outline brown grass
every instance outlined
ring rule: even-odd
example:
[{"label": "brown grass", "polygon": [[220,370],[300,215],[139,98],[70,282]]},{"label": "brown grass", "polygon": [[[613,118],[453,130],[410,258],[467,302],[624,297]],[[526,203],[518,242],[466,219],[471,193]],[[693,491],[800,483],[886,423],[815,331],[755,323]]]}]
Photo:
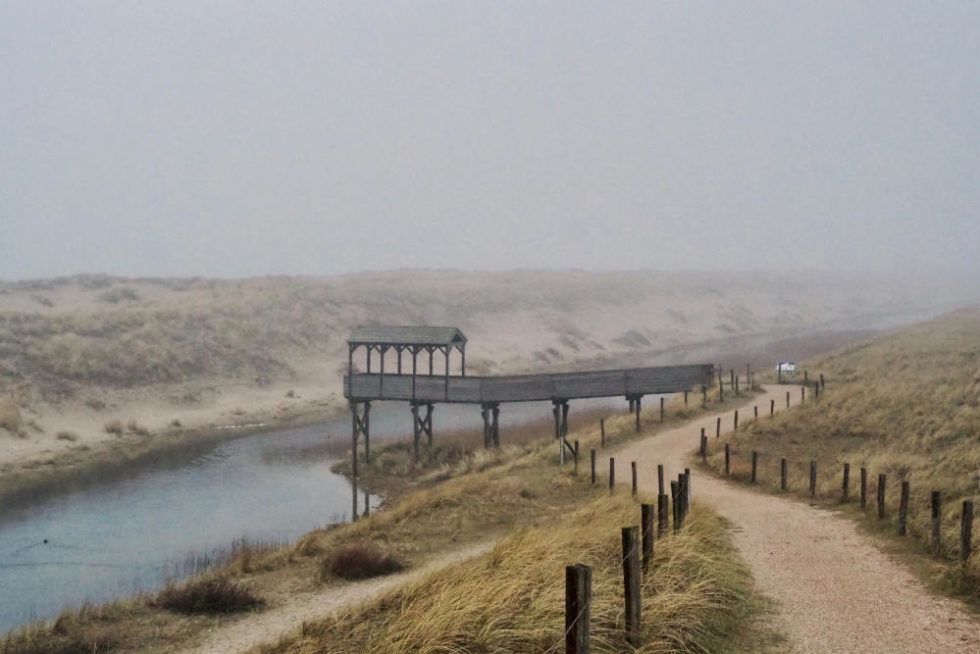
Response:
[{"label": "brown grass", "polygon": [[[908,543],[914,543],[916,552],[925,553],[930,532],[929,491],[940,490],[944,497],[942,521],[943,549],[941,558],[920,560],[927,569],[927,576],[940,590],[964,594],[980,602],[980,557],[973,555],[965,568],[950,564],[959,556],[958,541],[961,502],[980,494],[980,310],[965,310],[810,361],[807,368],[825,372],[828,388],[819,401],[765,421],[753,422],[725,439],[732,444],[735,460],[733,475],[736,480],[748,481],[751,451],[761,452],[759,476],[761,489],[779,493],[779,458],[790,460],[789,486],[793,495],[808,496],[809,460],[818,461],[817,501],[835,506],[840,503],[843,463],[851,465],[850,502],[840,508],[864,520],[871,530],[895,534],[900,483],[907,479],[911,485]],[[887,474],[886,499],[888,518],[880,523],[875,516],[877,474]],[[861,516],[856,506],[861,465],[869,470],[868,514]],[[713,444],[709,463],[717,470],[723,469],[722,448]]]},{"label": "brown grass", "polygon": [[168,585],[147,603],[152,607],[164,609],[185,614],[205,614],[210,615],[234,613],[261,608],[266,603],[247,588],[224,577],[217,576],[198,579],[179,585]]},{"label": "brown grass", "polygon": [[368,578],[390,574],[404,570],[404,564],[383,548],[373,543],[348,543],[337,548],[326,555],[321,563],[320,574],[322,580],[332,576],[350,580]]},{"label": "brown grass", "polygon": [[23,425],[22,416],[18,404],[11,398],[0,398],[0,427],[15,435],[20,435]]}]

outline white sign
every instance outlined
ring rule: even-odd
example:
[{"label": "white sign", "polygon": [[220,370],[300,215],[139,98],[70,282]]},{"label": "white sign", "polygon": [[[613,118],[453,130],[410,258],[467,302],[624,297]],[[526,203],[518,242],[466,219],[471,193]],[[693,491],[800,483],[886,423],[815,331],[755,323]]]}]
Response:
[{"label": "white sign", "polygon": [[777,372],[795,372],[796,366],[795,362],[780,362],[777,366]]}]

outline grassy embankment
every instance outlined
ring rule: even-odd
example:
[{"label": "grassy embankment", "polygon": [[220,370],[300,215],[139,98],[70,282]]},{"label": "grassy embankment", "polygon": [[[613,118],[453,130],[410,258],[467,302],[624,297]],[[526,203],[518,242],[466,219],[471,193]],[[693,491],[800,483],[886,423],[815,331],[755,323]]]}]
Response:
[{"label": "grassy embankment", "polygon": [[[732,478],[748,483],[752,450],[760,452],[759,489],[780,494],[779,458],[789,459],[789,494],[809,500],[809,464],[815,459],[818,472],[815,503],[839,507],[843,514],[860,520],[865,528],[879,535],[889,550],[906,556],[933,588],[980,602],[980,556],[972,555],[966,566],[957,565],[962,500],[978,498],[980,487],[980,309],[967,309],[806,362],[810,369],[823,371],[828,381],[822,397],[792,412],[777,415],[774,419],[748,423],[736,433],[726,434],[722,442],[731,442],[734,455]],[[934,489],[943,492],[941,556],[928,557],[928,544],[931,532],[930,493]],[[897,518],[901,481],[910,481],[909,537],[897,537]],[[877,474],[886,473],[886,519],[879,521],[876,514]],[[868,503],[863,513],[858,506],[860,467],[868,469]],[[712,440],[709,465],[720,474],[724,467],[723,446]],[[850,463],[850,501],[841,503],[843,463]]]},{"label": "grassy embankment", "polygon": [[[157,597],[143,597],[67,613],[51,624],[37,625],[7,638],[0,648],[5,654],[40,652],[146,652],[179,650],[198,640],[203,633],[237,619],[222,611],[236,606],[271,609],[280,608],[292,598],[307,597],[346,582],[330,571],[339,551],[350,555],[351,548],[379,551],[398,566],[412,568],[463,546],[509,536],[491,555],[445,574],[464,575],[488,565],[532,565],[536,556],[563,556],[561,566],[546,575],[553,589],[562,585],[562,565],[583,560],[597,563],[597,588],[607,588],[612,574],[607,559],[618,544],[618,527],[638,521],[637,505],[626,494],[591,505],[607,492],[590,486],[585,466],[576,477],[571,466],[558,470],[551,440],[509,446],[491,454],[473,452],[452,463],[434,458],[432,466],[415,469],[411,485],[422,486],[393,500],[386,510],[352,524],[313,532],[290,546],[270,552],[245,551],[230,564]],[[736,616],[752,613],[750,580],[732,553],[721,521],[700,508],[687,531],[673,544],[660,547],[658,572],[649,583],[658,590],[648,616],[673,615],[647,634],[654,642],[674,638],[678,649],[689,649],[736,632]],[[630,416],[621,415],[607,419],[607,436],[612,444],[634,436]],[[514,577],[494,575],[481,582],[487,594],[513,592]],[[693,402],[688,408],[678,401],[669,405],[667,427],[703,410]],[[378,617],[378,628],[397,617],[389,598],[368,610]],[[166,609],[167,596],[180,600],[179,606],[194,606],[194,595],[210,606],[210,613]],[[573,431],[585,451],[598,445],[598,430],[594,427]],[[409,590],[418,601],[444,602],[433,595],[438,588],[424,583]],[[225,607],[213,596],[215,579],[225,583],[235,606]],[[509,608],[500,615],[485,613],[484,631],[511,615]],[[553,631],[548,620],[525,627],[543,637]],[[646,417],[648,435],[660,428],[654,409]],[[596,613],[598,625],[611,625],[606,608]],[[539,562],[543,572],[550,563],[547,557]],[[248,590],[247,602],[241,602],[241,589]],[[573,511],[585,511],[574,518],[566,518]],[[330,629],[345,628],[338,621]],[[553,606],[554,597],[541,606]]]}]

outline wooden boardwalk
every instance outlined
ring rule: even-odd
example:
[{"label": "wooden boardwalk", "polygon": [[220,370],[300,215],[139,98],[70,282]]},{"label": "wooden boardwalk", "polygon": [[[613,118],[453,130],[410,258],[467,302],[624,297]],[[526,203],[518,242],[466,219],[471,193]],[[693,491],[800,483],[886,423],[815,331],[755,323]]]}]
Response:
[{"label": "wooden boardwalk", "polygon": [[565,401],[573,399],[621,396],[626,397],[682,392],[712,383],[712,365],[681,365],[671,366],[561,373],[497,376],[444,376],[357,373],[344,377],[344,396],[353,402],[392,400],[426,403],[448,402],[453,403],[491,404],[508,402],[543,401]]}]

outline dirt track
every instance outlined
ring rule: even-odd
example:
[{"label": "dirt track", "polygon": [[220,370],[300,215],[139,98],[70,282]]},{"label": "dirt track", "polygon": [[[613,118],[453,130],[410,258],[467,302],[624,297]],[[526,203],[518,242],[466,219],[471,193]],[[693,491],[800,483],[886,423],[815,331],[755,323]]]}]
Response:
[{"label": "dirt track", "polygon": [[[694,473],[692,487],[695,501],[709,502],[736,525],[735,543],[750,566],[760,591],[778,602],[777,628],[784,632],[797,653],[980,652],[980,627],[958,602],[930,594],[906,567],[888,558],[857,530],[856,524],[833,513],[796,501],[751,491],[707,475]],[[657,493],[657,463],[664,464],[667,478],[675,478],[690,462],[690,455],[697,447],[702,425],[713,440],[716,413],[681,427],[631,444],[615,452],[618,479],[628,479],[630,461],[637,461],[640,488]],[[785,387],[748,401],[746,409],[756,404],[767,407],[772,398],[785,407]],[[731,412],[724,414],[723,425],[731,426]]]}]

